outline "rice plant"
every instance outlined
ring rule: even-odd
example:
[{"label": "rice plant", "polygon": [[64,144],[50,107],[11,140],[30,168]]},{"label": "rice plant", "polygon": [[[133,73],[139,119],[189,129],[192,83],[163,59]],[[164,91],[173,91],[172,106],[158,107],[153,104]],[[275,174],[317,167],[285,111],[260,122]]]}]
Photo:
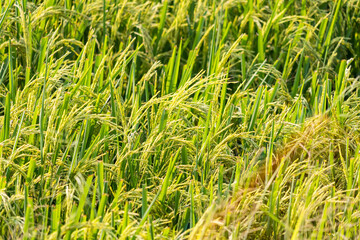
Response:
[{"label": "rice plant", "polygon": [[0,0],[0,239],[310,239],[360,239],[360,59],[360,0],[199,0],[50,0],[40,1]]}]

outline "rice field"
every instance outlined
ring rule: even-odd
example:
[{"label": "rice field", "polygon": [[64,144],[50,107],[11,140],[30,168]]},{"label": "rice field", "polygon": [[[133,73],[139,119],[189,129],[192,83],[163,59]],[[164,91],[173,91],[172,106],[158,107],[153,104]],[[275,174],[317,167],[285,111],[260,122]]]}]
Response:
[{"label": "rice field", "polygon": [[0,239],[122,239],[126,240],[145,239],[360,239],[360,0],[77,0],[0,0]]}]

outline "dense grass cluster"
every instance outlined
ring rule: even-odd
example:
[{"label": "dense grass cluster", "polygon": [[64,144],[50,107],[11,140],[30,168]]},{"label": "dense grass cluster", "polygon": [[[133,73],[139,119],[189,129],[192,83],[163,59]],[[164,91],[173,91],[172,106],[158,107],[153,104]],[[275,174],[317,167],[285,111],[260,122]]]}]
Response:
[{"label": "dense grass cluster", "polygon": [[360,235],[360,69],[360,0],[55,0],[0,0],[0,239],[307,239],[358,239]]}]

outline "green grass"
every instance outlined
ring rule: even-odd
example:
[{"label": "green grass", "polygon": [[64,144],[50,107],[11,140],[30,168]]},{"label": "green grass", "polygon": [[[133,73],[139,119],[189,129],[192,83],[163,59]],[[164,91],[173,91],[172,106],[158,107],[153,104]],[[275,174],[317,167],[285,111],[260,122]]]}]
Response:
[{"label": "green grass", "polygon": [[360,68],[360,0],[277,0],[269,1],[205,0],[201,1],[183,0],[52,0],[40,1],[0,0],[0,239],[309,239],[358,239],[360,235],[360,84],[359,80]]}]

